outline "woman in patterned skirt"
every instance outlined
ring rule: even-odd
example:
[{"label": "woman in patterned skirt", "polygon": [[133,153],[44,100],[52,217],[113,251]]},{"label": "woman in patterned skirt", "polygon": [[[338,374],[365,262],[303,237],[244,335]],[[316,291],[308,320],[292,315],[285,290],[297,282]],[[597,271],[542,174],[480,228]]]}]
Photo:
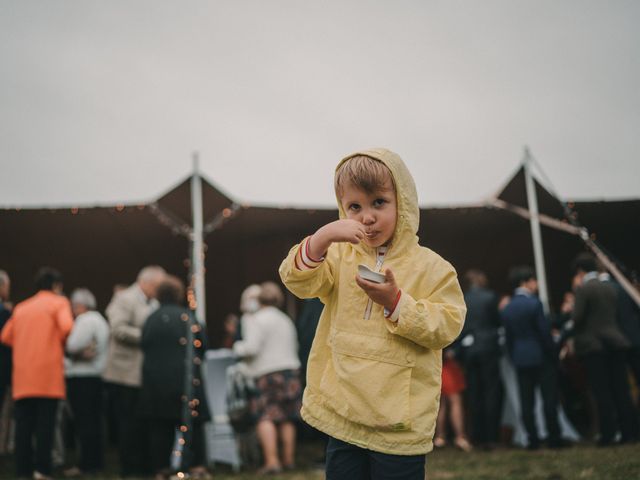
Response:
[{"label": "woman in patterned skirt", "polygon": [[[243,340],[235,343],[233,349],[236,354],[245,359],[249,373],[255,380],[257,394],[252,400],[252,410],[257,422],[256,431],[262,448],[264,464],[259,473],[276,473],[283,469],[290,469],[294,467],[296,430],[295,423],[299,418],[299,412],[301,405],[301,386],[299,370],[298,345],[296,330],[290,318],[279,309],[284,304],[284,296],[279,286],[271,281],[261,284],[261,292],[258,298],[260,305],[259,310],[246,318],[243,324]],[[278,438],[282,443],[282,458],[280,459],[278,448]]]}]

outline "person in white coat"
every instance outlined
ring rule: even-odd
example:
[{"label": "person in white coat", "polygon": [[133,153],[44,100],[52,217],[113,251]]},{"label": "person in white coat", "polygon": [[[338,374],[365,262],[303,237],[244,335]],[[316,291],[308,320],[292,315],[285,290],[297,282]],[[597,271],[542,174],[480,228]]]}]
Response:
[{"label": "person in white coat", "polygon": [[[283,468],[288,469],[294,467],[296,429],[294,422],[299,419],[299,413],[301,402],[300,362],[298,356],[298,343],[296,329],[291,319],[279,309],[284,304],[284,296],[279,286],[272,282],[266,282],[261,285],[261,289],[258,299],[260,307],[254,314],[248,315],[243,323],[243,340],[236,342],[233,347],[234,352],[245,360],[248,372],[255,380],[257,395],[252,401],[252,412],[257,422],[257,433],[263,452],[264,464],[260,473],[276,473]],[[278,437],[282,441],[283,448],[281,461],[278,454]]]},{"label": "person in white coat", "polygon": [[103,409],[103,395],[102,374],[105,369],[109,336],[109,327],[106,320],[96,309],[96,301],[94,296],[88,289],[82,288],[72,292],[71,299],[72,310],[75,318],[74,325],[66,343],[65,373],[67,388],[67,396],[72,413],[80,450],[79,465],[70,469],[67,473],[85,474],[100,471],[104,465],[102,417]]}]

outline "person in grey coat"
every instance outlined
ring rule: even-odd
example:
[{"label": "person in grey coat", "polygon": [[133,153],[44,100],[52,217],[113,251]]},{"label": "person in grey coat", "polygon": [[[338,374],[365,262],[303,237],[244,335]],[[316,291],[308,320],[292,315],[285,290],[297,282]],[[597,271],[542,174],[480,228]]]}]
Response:
[{"label": "person in grey coat", "polygon": [[631,345],[619,328],[617,322],[617,297],[615,289],[610,283],[599,281],[595,259],[587,253],[578,256],[574,262],[574,269],[581,286],[577,289],[573,314],[573,329],[575,353],[584,365],[590,387],[596,400],[599,422],[600,437],[597,443],[601,446],[613,445],[617,428],[621,434],[621,442],[625,443],[637,441],[639,432],[638,421],[632,405],[625,361],[625,354]]},{"label": "person in grey coat", "polygon": [[142,375],[142,365],[143,355],[140,345],[143,326],[149,314],[157,308],[158,303],[155,299],[157,287],[165,278],[165,272],[160,266],[147,266],[140,271],[136,283],[114,295],[106,311],[111,330],[107,363],[103,378],[109,385],[109,392],[113,400],[118,421],[118,447],[122,477],[146,474],[150,469],[148,455],[146,451],[148,435],[143,422],[138,415],[138,404]]}]

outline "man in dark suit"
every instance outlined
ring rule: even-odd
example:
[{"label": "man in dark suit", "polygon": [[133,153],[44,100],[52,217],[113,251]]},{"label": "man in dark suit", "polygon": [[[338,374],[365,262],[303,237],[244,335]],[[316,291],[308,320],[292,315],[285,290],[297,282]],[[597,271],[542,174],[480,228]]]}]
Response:
[{"label": "man in dark suit", "polygon": [[454,349],[464,364],[470,403],[473,442],[478,446],[490,447],[498,442],[502,397],[502,386],[499,366],[500,348],[498,341],[498,330],[501,325],[496,294],[487,288],[487,277],[482,271],[470,270],[464,274],[465,285],[464,299],[467,306],[467,311],[464,328]]},{"label": "man in dark suit", "polygon": [[537,289],[537,281],[533,270],[529,267],[518,267],[511,270],[509,280],[514,289],[514,294],[511,300],[501,313],[506,330],[507,348],[517,373],[522,418],[528,437],[528,449],[538,449],[540,444],[534,416],[535,388],[540,387],[543,401],[545,421],[548,433],[547,444],[549,448],[558,448],[564,445],[560,437],[558,418],[557,373],[555,347],[551,336],[550,323],[544,312],[542,304],[536,295]]},{"label": "man in dark suit", "polygon": [[589,383],[595,398],[598,412],[600,435],[598,445],[605,446],[613,444],[617,426],[620,430],[622,443],[637,441],[639,432],[638,422],[631,400],[625,362],[625,355],[631,345],[619,328],[617,322],[617,299],[616,290],[610,282],[602,282],[598,277],[595,259],[589,254],[581,254],[574,262],[575,275],[581,286],[577,290],[573,314],[574,328],[574,345],[575,353],[585,366]]}]

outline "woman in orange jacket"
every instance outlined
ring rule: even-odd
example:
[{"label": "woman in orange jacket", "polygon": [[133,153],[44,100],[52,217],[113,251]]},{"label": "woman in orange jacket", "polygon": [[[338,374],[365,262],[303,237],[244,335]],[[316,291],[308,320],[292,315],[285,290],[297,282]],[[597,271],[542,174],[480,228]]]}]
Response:
[{"label": "woman in orange jacket", "polygon": [[[31,477],[42,480],[50,478],[52,467],[51,452],[53,441],[56,411],[59,399],[65,399],[65,386],[63,362],[65,340],[74,325],[69,301],[62,295],[62,275],[51,268],[42,268],[36,276],[37,293],[16,306],[11,317],[1,332],[0,340],[13,349],[12,393],[15,404],[15,448],[17,477]],[[35,457],[32,451],[32,440],[35,435]]]}]

